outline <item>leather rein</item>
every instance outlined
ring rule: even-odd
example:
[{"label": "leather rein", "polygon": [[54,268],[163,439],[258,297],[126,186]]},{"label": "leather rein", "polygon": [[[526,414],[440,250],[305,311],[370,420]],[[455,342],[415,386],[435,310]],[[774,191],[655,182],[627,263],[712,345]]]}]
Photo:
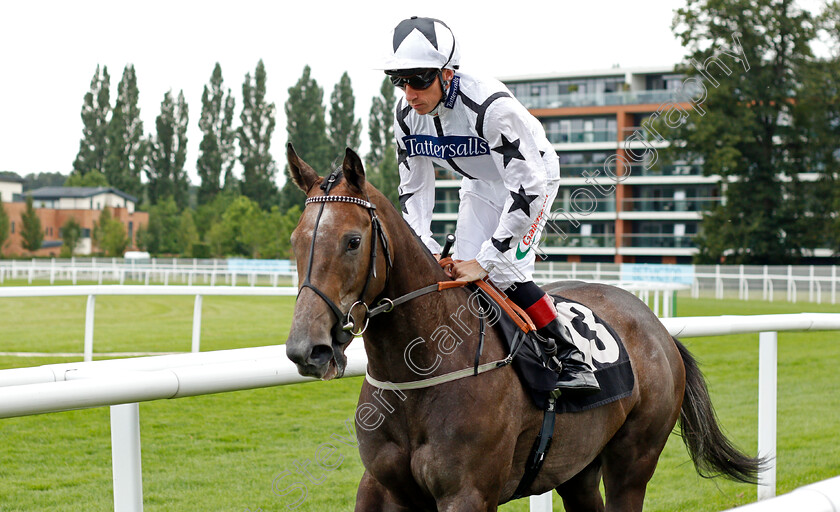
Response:
[{"label": "leather rein", "polygon": [[[311,242],[306,276],[299,289],[298,296],[304,288],[309,288],[325,301],[337,318],[330,332],[340,345],[348,344],[353,337],[363,334],[367,328],[370,318],[391,311],[397,306],[418,297],[434,292],[463,287],[470,283],[463,281],[442,281],[408,293],[394,299],[383,298],[372,308],[365,302],[364,297],[372,280],[377,276],[376,269],[377,245],[381,242],[386,259],[386,282],[389,278],[392,261],[387,236],[375,211],[377,207],[368,200],[350,196],[330,195],[330,191],[339,179],[342,169],[335,169],[321,185],[324,195],[306,198],[305,205],[321,204],[316,219]],[[346,314],[323,292],[311,283],[311,276],[317,231],[325,205],[331,202],[355,204],[366,209],[371,216],[371,244],[369,266],[366,280],[357,300],[352,304]],[[512,347],[511,353],[504,359],[479,365],[479,355],[483,345],[484,317],[480,315],[481,327],[481,336],[474,367],[416,381],[397,383],[376,380],[366,371],[366,379],[372,386],[384,389],[417,389],[434,386],[508,365],[512,360],[518,347]],[[520,330],[526,333],[535,328],[528,315],[489,282],[484,280],[478,280],[473,282],[492,298],[518,326]],[[358,304],[365,308],[364,325],[357,331],[353,331],[357,323],[351,312]],[[454,263],[450,257],[443,257],[439,262],[443,268]]]}]

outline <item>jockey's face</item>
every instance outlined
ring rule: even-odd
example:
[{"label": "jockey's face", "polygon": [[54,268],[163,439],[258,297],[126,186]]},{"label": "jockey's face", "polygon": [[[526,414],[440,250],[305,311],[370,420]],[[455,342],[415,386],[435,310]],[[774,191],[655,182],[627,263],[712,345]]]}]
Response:
[{"label": "jockey's face", "polygon": [[[424,115],[431,112],[443,98],[444,92],[440,81],[436,79],[432,83],[428,88],[416,88],[407,83],[404,86],[406,99],[411,107],[419,114]],[[454,73],[451,69],[444,69],[442,73],[444,80],[448,82],[452,80]]]}]

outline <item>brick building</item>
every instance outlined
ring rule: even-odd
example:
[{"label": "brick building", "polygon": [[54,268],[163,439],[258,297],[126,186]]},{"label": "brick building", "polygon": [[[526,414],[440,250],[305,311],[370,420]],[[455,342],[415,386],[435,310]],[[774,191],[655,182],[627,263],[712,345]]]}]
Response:
[{"label": "brick building", "polygon": [[[74,218],[82,228],[82,235],[75,250],[76,255],[87,255],[94,252],[91,233],[104,208],[110,208],[112,217],[124,224],[129,240],[129,249],[136,249],[136,233],[138,228],[148,224],[148,213],[135,211],[137,198],[111,187],[45,187],[25,193],[33,198],[33,204],[44,231],[44,241],[41,249],[35,252],[34,256],[58,256],[62,245],[61,228],[70,218]],[[22,215],[27,207],[24,201],[7,202],[4,194],[4,207],[9,217],[10,226],[8,239],[2,248],[2,254],[7,257],[30,255],[22,246],[21,230],[22,226]]]}]

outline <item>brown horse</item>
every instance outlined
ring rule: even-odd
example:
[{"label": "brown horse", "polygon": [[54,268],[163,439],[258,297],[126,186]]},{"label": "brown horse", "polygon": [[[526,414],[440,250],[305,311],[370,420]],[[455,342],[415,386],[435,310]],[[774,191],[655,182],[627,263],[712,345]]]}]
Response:
[{"label": "brown horse", "polygon": [[[481,320],[471,314],[457,317],[474,336],[455,341],[434,338],[436,327],[454,323],[453,314],[466,304],[470,293],[462,287],[427,293],[390,308],[389,301],[449,278],[387,199],[366,181],[360,158],[349,148],[342,166],[326,181],[297,156],[290,144],[287,153],[292,179],[310,198],[291,239],[302,284],[285,350],[301,374],[326,379],[342,376],[346,362],[344,350],[352,339],[350,329],[358,330],[369,320],[364,336],[370,377],[398,384],[473,367]],[[671,336],[650,309],[632,294],[611,286],[575,282],[551,284],[548,290],[587,305],[612,326],[626,344],[636,381],[631,396],[584,412],[557,414],[553,444],[536,479],[526,491],[537,495],[556,488],[569,512],[606,510],[598,485],[603,477],[608,511],[641,511],[646,488],[668,437],[679,418],[683,439],[700,474],[722,474],[741,481],[754,482],[761,461],[742,454],[730,444],[717,425],[703,378],[689,352]],[[360,455],[366,470],[359,485],[355,511],[414,511],[467,512],[492,511],[512,498],[525,470],[526,460],[542,423],[543,412],[534,406],[510,365],[436,386],[407,391],[388,391],[363,383],[356,416]],[[504,359],[508,354],[495,329],[487,329],[482,362]],[[367,310],[390,310],[365,320]],[[430,371],[418,377],[418,368]]]}]

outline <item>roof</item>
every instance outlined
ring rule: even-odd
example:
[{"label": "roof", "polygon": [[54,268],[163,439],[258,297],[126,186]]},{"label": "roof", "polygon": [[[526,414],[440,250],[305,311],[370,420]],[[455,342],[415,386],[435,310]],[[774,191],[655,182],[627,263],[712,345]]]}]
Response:
[{"label": "roof", "polygon": [[503,82],[508,83],[525,82],[541,80],[574,79],[582,79],[612,76],[642,75],[651,74],[667,74],[674,73],[674,65],[666,66],[639,67],[623,68],[619,67],[604,69],[545,73],[503,77],[497,78]]},{"label": "roof", "polygon": [[36,199],[40,199],[44,200],[49,199],[72,198],[85,198],[107,193],[114,194],[137,204],[137,198],[112,187],[43,187],[26,193]]},{"label": "roof", "polygon": [[1,173],[0,174],[0,182],[22,183],[24,183],[24,180],[18,176],[14,175],[5,175]]}]

